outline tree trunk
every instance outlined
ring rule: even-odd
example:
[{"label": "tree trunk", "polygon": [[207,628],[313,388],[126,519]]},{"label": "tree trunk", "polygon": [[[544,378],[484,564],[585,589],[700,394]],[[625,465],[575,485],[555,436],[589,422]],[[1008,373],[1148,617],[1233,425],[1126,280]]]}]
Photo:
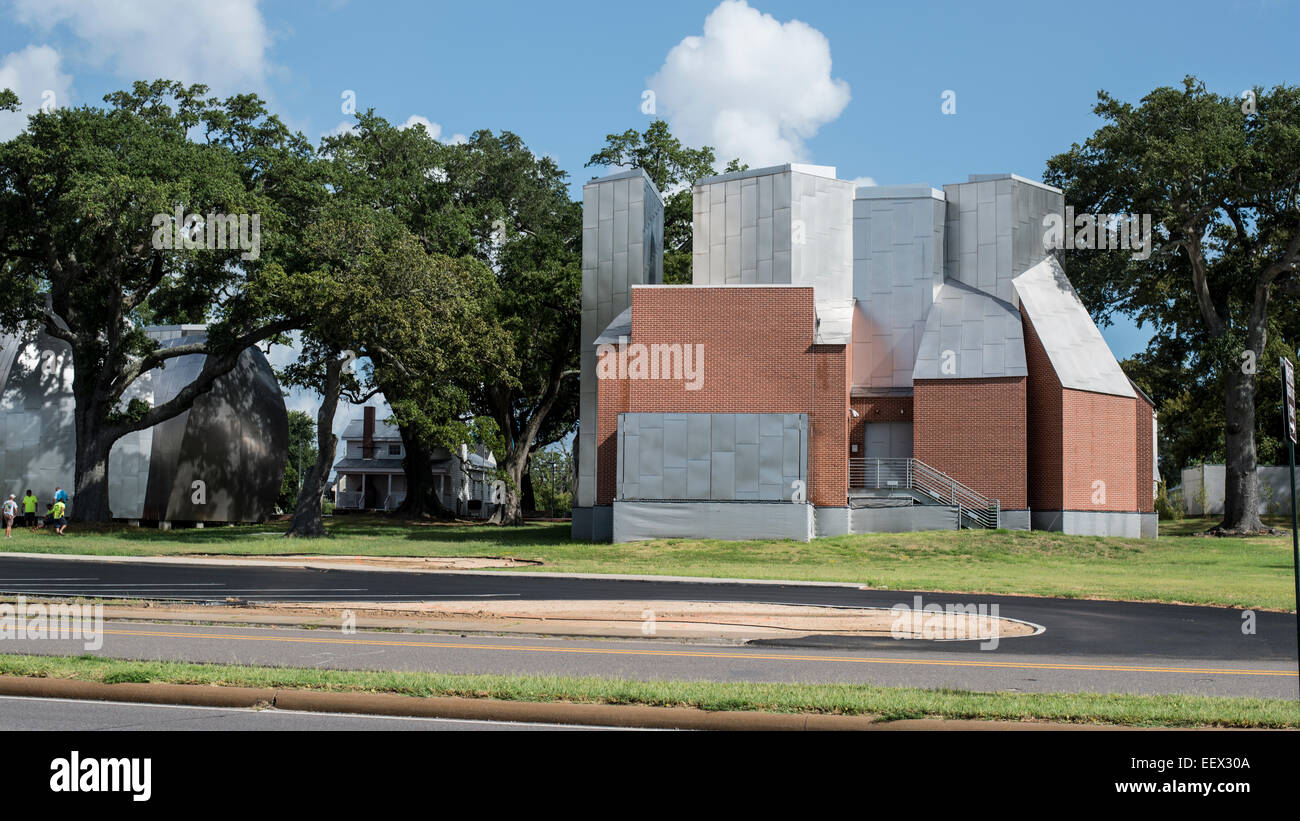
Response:
[{"label": "tree trunk", "polygon": [[534,512],[537,510],[536,492],[531,470],[531,458],[527,467],[523,472],[521,484],[522,490],[521,506],[523,511]]},{"label": "tree trunk", "polygon": [[108,523],[112,517],[109,498],[109,456],[114,440],[104,421],[105,409],[98,395],[99,386],[93,378],[79,379],[78,372],[74,370],[74,412],[76,439],[75,444],[74,493],[69,507],[75,521],[89,523]]},{"label": "tree trunk", "polygon": [[317,417],[317,429],[318,451],[316,460],[305,478],[289,527],[284,534],[286,538],[294,537],[315,538],[330,536],[323,523],[322,499],[328,483],[328,477],[334,461],[337,439],[333,432],[333,424],[341,389],[341,376],[343,369],[353,359],[351,355],[331,357],[326,367],[326,378],[322,400]]},{"label": "tree trunk", "polygon": [[524,525],[524,519],[522,514],[520,489],[522,484],[523,470],[526,461],[528,448],[511,452],[501,466],[509,478],[503,482],[504,488],[496,509],[488,521],[493,524],[510,525]]},{"label": "tree trunk", "polygon": [[1227,374],[1225,393],[1225,460],[1226,470],[1224,518],[1215,530],[1231,534],[1258,532],[1265,529],[1259,514],[1259,490],[1257,472],[1257,454],[1255,436],[1255,374],[1243,372],[1239,366],[1234,367],[1230,364]]},{"label": "tree trunk", "polygon": [[399,426],[405,448],[403,465],[406,481],[406,492],[403,502],[393,511],[393,515],[411,519],[434,518],[445,519],[453,518],[453,513],[442,504],[438,494],[438,478],[432,468],[432,452],[403,426]]},{"label": "tree trunk", "polygon": [[72,502],[69,506],[71,516],[75,521],[102,523],[110,521],[112,516],[109,504],[108,479],[108,464],[111,441],[106,443],[102,437],[90,437],[85,440],[78,438],[75,466],[75,484]]},{"label": "tree trunk", "polygon": [[[1225,490],[1224,519],[1215,530],[1226,535],[1250,534],[1266,530],[1259,513],[1260,494],[1257,471],[1256,426],[1256,368],[1246,369],[1239,361],[1228,361],[1225,389]],[[1246,330],[1246,346],[1257,361],[1263,357],[1267,342],[1267,321],[1271,287],[1267,280],[1261,279],[1256,285]]]}]

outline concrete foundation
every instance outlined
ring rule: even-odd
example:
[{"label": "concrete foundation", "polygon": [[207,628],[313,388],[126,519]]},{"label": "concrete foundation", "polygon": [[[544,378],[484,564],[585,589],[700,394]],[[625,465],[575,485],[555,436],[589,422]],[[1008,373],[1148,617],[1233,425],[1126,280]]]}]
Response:
[{"label": "concrete foundation", "polygon": [[1028,510],[1001,510],[999,516],[1000,527],[1004,529],[1015,530],[1031,530],[1031,512]]},{"label": "concrete foundation", "polygon": [[813,506],[805,503],[775,502],[698,502],[616,501],[613,506],[613,542],[623,542],[667,538],[702,538],[740,540],[749,539],[789,539],[809,542],[815,531]]},{"label": "concrete foundation", "polygon": [[815,537],[827,537],[845,535],[851,532],[850,523],[850,510],[846,507],[819,507],[814,509]]},{"label": "concrete foundation", "polygon": [[852,533],[904,532],[932,530],[955,530],[957,526],[957,517],[956,508],[942,506],[915,505],[904,507],[858,508],[850,511],[850,524]]},{"label": "concrete foundation", "polygon": [[1064,511],[1034,511],[1031,516],[1033,529],[1056,531],[1069,534],[1137,538],[1156,538],[1157,515],[1152,513],[1101,511]]},{"label": "concrete foundation", "polygon": [[571,536],[576,541],[610,542],[613,538],[612,507],[608,505],[587,507],[575,507],[572,512]]}]

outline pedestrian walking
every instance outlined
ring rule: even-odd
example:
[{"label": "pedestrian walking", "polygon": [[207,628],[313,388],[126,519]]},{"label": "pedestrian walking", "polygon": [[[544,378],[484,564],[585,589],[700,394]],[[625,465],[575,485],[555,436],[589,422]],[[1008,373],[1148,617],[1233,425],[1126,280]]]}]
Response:
[{"label": "pedestrian walking", "polygon": [[17,515],[18,509],[18,505],[14,494],[10,494],[3,504],[3,517],[6,539],[11,538],[13,522]]},{"label": "pedestrian walking", "polygon": [[51,517],[55,535],[64,535],[67,523],[65,515],[66,511],[66,504],[62,501],[55,501],[52,506],[51,511]]}]

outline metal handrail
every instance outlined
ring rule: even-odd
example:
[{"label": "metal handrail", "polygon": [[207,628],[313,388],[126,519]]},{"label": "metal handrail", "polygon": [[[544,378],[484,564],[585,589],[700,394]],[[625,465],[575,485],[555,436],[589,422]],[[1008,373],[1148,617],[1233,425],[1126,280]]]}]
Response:
[{"label": "metal handrail", "polygon": [[892,488],[920,491],[938,503],[957,507],[959,527],[963,515],[987,528],[997,528],[1000,523],[1000,501],[985,496],[938,470],[915,458],[874,458],[857,457],[850,459],[850,487],[883,489]]},{"label": "metal handrail", "polygon": [[390,511],[395,509],[402,504],[405,498],[405,492],[393,493],[385,495],[383,506],[384,511]]}]

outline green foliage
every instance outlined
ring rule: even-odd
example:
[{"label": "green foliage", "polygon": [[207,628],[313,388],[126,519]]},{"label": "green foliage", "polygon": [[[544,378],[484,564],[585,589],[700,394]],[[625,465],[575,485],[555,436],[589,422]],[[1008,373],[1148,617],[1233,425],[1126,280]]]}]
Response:
[{"label": "green foliage", "polygon": [[[326,195],[310,143],[287,129],[255,95],[209,98],[206,87],[159,80],[105,96],[106,107],[67,107],[33,113],[26,130],[0,145],[0,331],[14,332],[36,325],[71,346],[75,378],[72,386],[79,418],[77,480],[79,516],[107,517],[106,463],[109,449],[116,438],[180,414],[245,347],[294,327],[300,320],[299,297],[316,285],[301,265],[301,233]],[[207,353],[210,369],[164,404],[153,406],[137,398],[122,409],[121,400],[137,377],[183,353]],[[255,246],[235,241],[189,248],[175,246],[176,213],[199,216],[210,228],[226,215],[244,216],[251,242],[253,215],[260,226]],[[208,322],[207,341],[163,349],[142,331],[146,324]]]},{"label": "green foliage", "polygon": [[572,510],[572,496],[575,466],[571,453],[566,449],[555,447],[534,452],[530,462],[529,471],[533,484],[537,510],[555,516],[569,516]]},{"label": "green foliage", "polygon": [[1282,515],[1283,511],[1275,489],[1271,484],[1262,481],[1261,486],[1261,499],[1263,507],[1267,515],[1274,516]]},{"label": "green foliage", "polygon": [[1155,509],[1159,519],[1177,521],[1183,518],[1183,512],[1170,496],[1166,482],[1162,480],[1158,484],[1157,492],[1155,500]]},{"label": "green foliage", "polygon": [[[630,129],[621,134],[608,134],[604,147],[590,158],[585,166],[624,167],[639,167],[645,170],[665,198],[664,227],[664,282],[670,284],[687,284],[691,283],[692,187],[697,180],[716,174],[714,148],[707,146],[695,149],[684,146],[671,133],[665,120],[655,120],[643,133]],[[732,159],[726,168],[727,172],[747,169],[738,159]]]},{"label": "green foliage", "polygon": [[317,455],[315,422],[311,416],[301,411],[293,410],[288,413],[289,442],[285,470],[280,491],[277,501],[277,508],[281,511],[291,511],[296,505],[300,489],[307,473],[315,462]]},{"label": "green foliage", "polygon": [[[1144,261],[1125,251],[1074,251],[1065,260],[1072,282],[1101,326],[1122,314],[1155,331],[1147,350],[1123,363],[1135,380],[1157,400],[1161,424],[1161,468],[1167,474],[1196,459],[1233,463],[1245,453],[1225,450],[1225,431],[1241,426],[1251,406],[1258,408],[1252,429],[1260,463],[1280,462],[1278,356],[1291,354],[1300,336],[1300,274],[1300,87],[1256,88],[1257,112],[1245,113],[1237,96],[1214,94],[1192,76],[1179,88],[1159,87],[1132,105],[1100,91],[1094,111],[1104,123],[1086,142],[1050,159],[1044,181],[1065,189],[1066,201],[1081,213],[1152,214],[1154,253]],[[1256,373],[1247,373],[1245,352],[1252,351]],[[1235,389],[1246,401],[1230,401]]]},{"label": "green foliage", "polygon": [[[515,334],[499,322],[497,305],[502,297],[501,279],[492,269],[495,238],[509,232],[507,221],[512,214],[487,193],[515,190],[536,166],[553,177],[563,175],[550,159],[537,160],[515,135],[477,132],[467,145],[443,145],[421,128],[398,129],[371,111],[359,114],[353,130],[325,140],[321,148],[337,198],[359,213],[377,210],[411,237],[391,261],[397,268],[373,267],[377,279],[364,298],[385,303],[385,309],[372,312],[371,345],[359,338],[349,345],[368,358],[368,385],[383,391],[404,434],[427,446],[454,449],[473,435],[467,424],[473,387],[514,369],[516,360],[510,338]],[[535,197],[520,196],[513,215],[521,219],[548,206]],[[519,165],[522,154],[534,165]]]}]

